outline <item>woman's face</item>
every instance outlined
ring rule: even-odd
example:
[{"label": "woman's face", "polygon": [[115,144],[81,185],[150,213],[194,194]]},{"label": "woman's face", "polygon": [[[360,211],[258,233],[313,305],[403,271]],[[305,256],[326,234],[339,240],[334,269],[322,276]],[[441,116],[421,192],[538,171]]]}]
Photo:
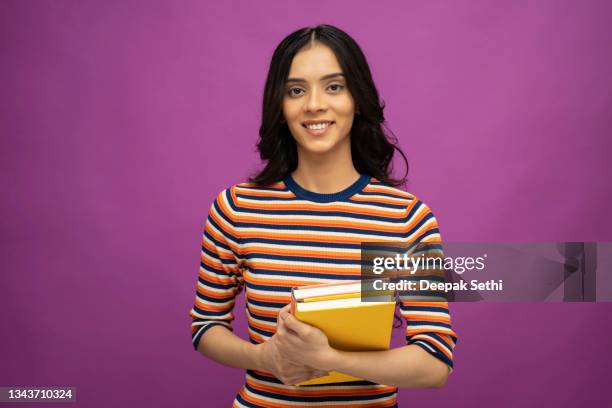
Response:
[{"label": "woman's face", "polygon": [[315,44],[297,53],[292,62],[286,84],[285,95],[283,101],[283,114],[291,133],[296,141],[300,155],[309,154],[321,154],[339,152],[346,148],[350,149],[350,133],[355,112],[354,100],[347,87],[345,78],[335,55],[330,48],[320,43]]}]

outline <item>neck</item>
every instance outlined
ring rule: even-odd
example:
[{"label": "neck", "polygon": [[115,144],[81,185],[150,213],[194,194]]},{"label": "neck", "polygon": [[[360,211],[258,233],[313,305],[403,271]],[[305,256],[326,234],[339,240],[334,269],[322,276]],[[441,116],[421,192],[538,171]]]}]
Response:
[{"label": "neck", "polygon": [[345,189],[357,181],[360,175],[354,167],[350,150],[350,144],[348,144],[348,149],[343,149],[342,154],[331,154],[327,155],[311,154],[302,151],[298,151],[298,165],[292,176],[296,183],[305,189],[316,193],[327,194],[335,193]]}]

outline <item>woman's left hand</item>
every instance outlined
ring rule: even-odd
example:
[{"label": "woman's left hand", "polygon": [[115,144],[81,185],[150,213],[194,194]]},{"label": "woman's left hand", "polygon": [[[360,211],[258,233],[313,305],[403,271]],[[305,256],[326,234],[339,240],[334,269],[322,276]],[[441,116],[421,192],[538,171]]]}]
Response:
[{"label": "woman's left hand", "polygon": [[278,348],[282,355],[290,361],[312,367],[320,370],[327,371],[333,370],[333,362],[336,355],[336,350],[329,345],[327,337],[324,332],[317,328],[299,321],[292,315],[285,311],[281,311],[277,330],[278,342]]}]

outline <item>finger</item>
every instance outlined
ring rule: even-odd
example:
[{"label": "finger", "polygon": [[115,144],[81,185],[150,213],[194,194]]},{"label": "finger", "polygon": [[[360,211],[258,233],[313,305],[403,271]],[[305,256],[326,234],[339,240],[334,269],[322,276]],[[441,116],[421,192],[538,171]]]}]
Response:
[{"label": "finger", "polygon": [[298,376],[293,376],[288,379],[288,383],[292,385],[296,385],[300,383],[308,380],[312,378],[312,373],[304,373]]},{"label": "finger", "polygon": [[282,360],[282,363],[290,373],[303,372],[305,372],[312,369],[300,363],[285,359],[286,360]]},{"label": "finger", "polygon": [[309,380],[316,378],[319,378],[327,375],[329,373],[316,370],[309,370],[308,372],[300,373],[300,375],[291,376],[291,381],[292,384],[296,384]]},{"label": "finger", "polygon": [[280,309],[278,315],[279,319],[282,318],[283,318],[288,314],[290,314],[291,308],[291,304],[288,304],[286,305]]},{"label": "finger", "polygon": [[289,314],[284,317],[284,326],[291,331],[295,333],[300,337],[302,337],[306,335],[310,328],[307,324],[303,323],[298,320],[292,315]]},{"label": "finger", "polygon": [[329,375],[329,372],[320,370],[314,370],[313,374],[313,378],[317,378]]},{"label": "finger", "polygon": [[288,304],[279,310],[279,312],[277,316],[277,324],[281,324],[283,323],[286,316],[289,312],[291,308],[291,304]]},{"label": "finger", "polygon": [[303,365],[297,366],[283,365],[280,371],[282,380],[283,379],[286,381],[292,381],[297,382],[305,380],[311,377],[313,373],[312,369]]}]

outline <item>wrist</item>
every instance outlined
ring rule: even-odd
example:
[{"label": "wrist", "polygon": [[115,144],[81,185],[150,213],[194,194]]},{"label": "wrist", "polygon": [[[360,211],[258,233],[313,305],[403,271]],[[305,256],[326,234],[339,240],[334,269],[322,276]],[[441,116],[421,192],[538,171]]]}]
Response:
[{"label": "wrist", "polygon": [[264,343],[256,344],[246,343],[244,351],[246,358],[250,360],[250,365],[252,369],[260,371],[266,371],[264,363],[265,362],[264,353]]},{"label": "wrist", "polygon": [[342,356],[342,352],[331,347],[329,347],[329,350],[325,353],[323,358],[321,361],[321,367],[315,367],[324,371],[338,371],[341,366]]}]

